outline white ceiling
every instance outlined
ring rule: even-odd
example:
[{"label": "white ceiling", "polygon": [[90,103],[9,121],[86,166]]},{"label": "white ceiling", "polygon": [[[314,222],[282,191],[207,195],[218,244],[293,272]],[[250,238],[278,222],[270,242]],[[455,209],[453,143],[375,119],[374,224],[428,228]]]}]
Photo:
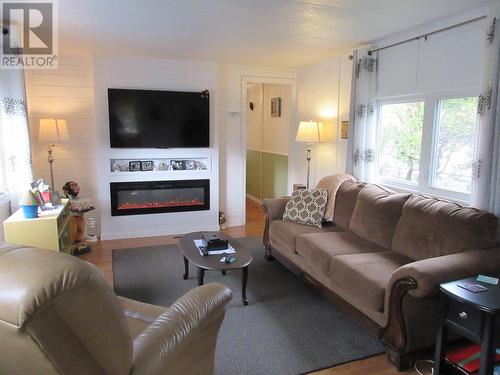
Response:
[{"label": "white ceiling", "polygon": [[240,64],[291,67],[305,66],[328,58],[357,45],[484,3],[480,0],[59,0],[59,22],[60,52],[79,53],[102,55],[142,56],[179,59],[189,59]]}]

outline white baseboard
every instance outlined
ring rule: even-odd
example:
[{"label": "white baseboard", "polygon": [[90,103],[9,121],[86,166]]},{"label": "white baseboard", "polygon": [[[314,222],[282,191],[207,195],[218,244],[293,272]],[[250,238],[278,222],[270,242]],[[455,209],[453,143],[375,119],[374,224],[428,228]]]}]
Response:
[{"label": "white baseboard", "polygon": [[112,240],[132,238],[151,237],[170,235],[182,235],[188,233],[200,231],[218,231],[220,230],[219,226],[208,225],[199,224],[199,223],[195,226],[183,227],[177,226],[174,228],[169,229],[168,227],[163,228],[163,229],[147,231],[110,232],[102,234],[101,240]]}]

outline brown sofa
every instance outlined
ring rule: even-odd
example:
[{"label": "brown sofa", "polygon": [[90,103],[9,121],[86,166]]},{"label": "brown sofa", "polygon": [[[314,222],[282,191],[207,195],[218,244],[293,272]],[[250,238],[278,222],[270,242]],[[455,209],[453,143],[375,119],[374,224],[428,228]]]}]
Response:
[{"label": "brown sofa", "polygon": [[191,290],[169,307],[156,306],[116,296],[97,267],[69,255],[47,250],[0,244],[0,374],[19,375],[29,374],[112,375],[213,374],[216,342],[219,328],[224,318],[226,307],[231,298],[231,291],[222,284],[213,283]]},{"label": "brown sofa", "polygon": [[340,186],[336,195],[334,213],[334,224],[318,228],[281,220],[288,198],[284,197],[264,200],[263,205],[266,217],[264,240],[268,259],[276,258],[291,269],[297,271],[309,281],[318,286],[364,321],[381,337],[391,362],[400,369],[407,367],[417,352],[434,344],[440,309],[437,287],[440,283],[480,273],[487,274],[500,271],[500,247],[495,247],[497,219],[494,215],[472,208],[466,208],[453,203],[423,196],[396,192],[374,185],[345,181]]}]

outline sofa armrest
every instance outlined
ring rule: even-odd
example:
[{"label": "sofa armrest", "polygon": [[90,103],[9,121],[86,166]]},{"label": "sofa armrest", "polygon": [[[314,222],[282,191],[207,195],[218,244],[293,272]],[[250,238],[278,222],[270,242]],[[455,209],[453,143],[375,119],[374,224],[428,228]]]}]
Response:
[{"label": "sofa armrest", "polygon": [[263,236],[263,243],[265,247],[266,251],[265,255],[267,259],[272,259],[271,250],[271,246],[269,237],[269,233],[270,223],[275,220],[281,220],[286,206],[291,197],[287,196],[285,197],[280,197],[264,199],[262,205],[263,210],[265,215],[265,224]]},{"label": "sofa armrest", "polygon": [[281,219],[285,210],[286,205],[291,198],[291,197],[287,196],[285,197],[279,197],[264,199],[262,203],[262,206],[266,214],[266,218],[268,218],[270,222],[276,220]]},{"label": "sofa armrest", "polygon": [[[216,341],[219,329],[225,314],[225,309],[232,297],[231,291],[222,284],[212,283],[193,289],[178,300],[160,316],[133,341],[134,351],[133,357],[134,367],[132,374],[157,374],[172,373],[209,374],[213,373]],[[199,345],[194,345],[195,341]]]},{"label": "sofa armrest", "polygon": [[500,268],[500,247],[481,250],[473,250],[461,253],[436,257],[413,262],[405,265],[393,272],[386,290],[385,302],[386,324],[383,329],[382,338],[388,353],[405,353],[407,349],[408,335],[404,309],[404,302],[407,295],[416,298],[422,298],[422,304],[438,296],[438,286],[442,283],[467,277],[481,273],[485,274],[497,273]]},{"label": "sofa armrest", "polygon": [[471,250],[466,252],[436,257],[418,261],[407,264],[396,270],[392,275],[389,284],[389,288],[402,279],[413,279],[416,283],[416,287],[408,292],[415,297],[430,297],[438,294],[438,286],[442,283],[467,277],[481,273],[484,274],[497,273],[500,268],[500,247],[480,250]]}]

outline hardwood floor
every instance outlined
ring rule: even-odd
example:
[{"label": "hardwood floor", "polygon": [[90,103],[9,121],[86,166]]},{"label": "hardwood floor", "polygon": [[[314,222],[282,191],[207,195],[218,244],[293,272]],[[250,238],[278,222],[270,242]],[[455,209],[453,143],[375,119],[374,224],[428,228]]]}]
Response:
[{"label": "hardwood floor", "polygon": [[[80,258],[88,261],[94,264],[102,270],[106,278],[111,285],[113,284],[112,257],[112,250],[139,247],[143,247],[177,243],[180,236],[162,236],[156,237],[100,241],[92,245],[93,252],[81,256]],[[384,354],[319,371],[314,373],[316,375],[388,375],[403,374],[394,369],[386,359]],[[246,226],[231,227],[224,230],[224,233],[234,237],[253,236],[261,236],[264,228],[264,215],[259,204],[247,199],[246,210]],[[410,370],[403,373],[412,374],[417,372]]]}]

